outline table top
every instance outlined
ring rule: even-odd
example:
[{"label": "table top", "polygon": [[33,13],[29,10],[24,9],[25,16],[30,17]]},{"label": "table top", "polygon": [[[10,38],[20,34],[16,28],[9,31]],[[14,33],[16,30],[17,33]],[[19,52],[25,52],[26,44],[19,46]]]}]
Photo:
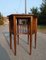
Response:
[{"label": "table top", "polygon": [[32,17],[30,16],[38,17],[36,15],[32,14],[11,14],[6,17],[9,17],[13,16],[20,17],[24,17],[22,16],[28,17]]}]

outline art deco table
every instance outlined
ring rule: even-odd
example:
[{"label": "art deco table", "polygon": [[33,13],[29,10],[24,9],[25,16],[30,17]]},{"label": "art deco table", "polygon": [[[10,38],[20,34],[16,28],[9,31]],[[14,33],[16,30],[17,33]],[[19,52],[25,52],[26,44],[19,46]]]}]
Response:
[{"label": "art deco table", "polygon": [[[36,36],[37,36],[37,16],[36,16],[32,14],[31,16],[30,14],[12,14],[7,17],[9,18],[9,32],[10,32],[10,49],[12,49],[12,36],[11,35],[14,34],[14,53],[16,55],[16,35],[18,37],[18,44],[19,44],[19,36],[20,34],[27,34],[28,35],[28,42],[29,42],[30,52],[29,52],[31,56],[31,51],[32,51],[32,34],[35,34],[35,48],[36,48]],[[22,32],[19,32],[19,30],[21,30],[21,26],[26,26],[28,28],[24,30],[27,30],[27,32],[25,31],[25,32],[22,31]],[[24,21],[28,21],[26,23]],[[24,20],[23,23],[22,20]],[[31,36],[29,37],[29,36]],[[21,20],[21,21],[20,21]],[[19,22],[20,22],[20,23]],[[22,23],[21,22],[22,22]],[[19,28],[20,27],[20,28]]]}]

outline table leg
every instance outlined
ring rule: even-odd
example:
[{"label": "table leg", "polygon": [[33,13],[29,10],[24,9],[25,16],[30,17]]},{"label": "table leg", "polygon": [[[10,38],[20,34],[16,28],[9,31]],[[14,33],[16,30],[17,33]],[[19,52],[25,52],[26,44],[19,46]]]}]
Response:
[{"label": "table leg", "polygon": [[18,43],[19,45],[19,26],[17,26],[17,30],[18,36],[17,34]]},{"label": "table leg", "polygon": [[29,40],[30,44],[30,53],[29,53],[31,56],[32,48],[32,23],[33,17],[31,15],[30,24],[30,42]]},{"label": "table leg", "polygon": [[16,56],[16,20],[15,16],[13,17],[14,23],[14,53]]},{"label": "table leg", "polygon": [[30,44],[30,54],[31,56],[32,46],[32,34],[30,34],[30,42],[29,40]]},{"label": "table leg", "polygon": [[9,20],[9,27],[10,39],[10,49],[12,49],[12,38],[11,27],[11,22]]},{"label": "table leg", "polygon": [[10,49],[12,49],[12,33],[10,31]]},{"label": "table leg", "polygon": [[35,47],[36,49],[36,45],[37,35],[37,17],[36,19],[36,23],[35,21],[36,27],[35,38]]},{"label": "table leg", "polygon": [[35,49],[36,47],[36,43],[37,33],[35,33]]},{"label": "table leg", "polygon": [[28,45],[29,43],[29,33],[28,35]]},{"label": "table leg", "polygon": [[28,30],[28,45],[29,43],[29,24],[27,28]]}]

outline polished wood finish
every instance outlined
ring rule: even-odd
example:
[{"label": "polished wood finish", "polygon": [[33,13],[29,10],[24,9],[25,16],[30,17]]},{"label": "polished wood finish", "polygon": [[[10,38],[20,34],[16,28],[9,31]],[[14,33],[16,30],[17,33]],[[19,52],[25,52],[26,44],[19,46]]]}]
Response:
[{"label": "polished wood finish", "polygon": [[14,15],[13,18],[14,22],[13,20],[14,24],[13,28],[14,26],[14,53],[16,56],[16,27],[17,29],[16,24],[16,19]]},{"label": "polished wood finish", "polygon": [[10,38],[10,49],[12,49],[12,38],[11,27],[10,20],[9,22],[9,26]]},{"label": "polished wood finish", "polygon": [[[10,47],[12,50],[12,36],[10,35],[14,34],[14,53],[16,56],[16,35],[18,39],[18,45],[19,43],[19,35],[22,34],[27,34],[28,36],[28,43],[30,47],[30,52],[29,53],[31,56],[32,46],[32,34],[35,34],[35,49],[36,47],[36,43],[37,31],[37,16],[33,15],[32,13],[32,15],[28,14],[12,14],[8,16],[9,20],[9,26],[10,38]],[[21,32],[23,33],[20,32],[19,34],[19,25],[21,29],[22,24],[21,26],[21,24],[17,25],[17,20],[19,19],[28,19],[29,21],[28,20],[29,24],[27,26],[28,32]]]}]

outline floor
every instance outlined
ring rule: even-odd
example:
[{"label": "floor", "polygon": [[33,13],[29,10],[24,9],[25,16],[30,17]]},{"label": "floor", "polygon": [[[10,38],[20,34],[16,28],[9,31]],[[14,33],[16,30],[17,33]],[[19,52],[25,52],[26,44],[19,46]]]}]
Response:
[{"label": "floor", "polygon": [[[14,48],[13,45],[15,44],[12,43],[13,50],[10,49],[9,44],[9,32],[8,25],[2,25],[4,26],[0,26],[0,60],[46,60],[46,34],[40,33],[42,32],[37,32],[37,48],[35,50],[34,45],[34,34],[32,37],[33,41],[32,42],[32,53],[33,54],[29,55],[29,44],[27,44],[27,36],[23,35],[23,37],[21,34],[19,41],[20,39],[19,46],[17,43],[17,55],[15,57],[13,53]],[[14,39],[11,40],[14,41]],[[13,37],[13,36],[12,35],[12,37]]]}]

